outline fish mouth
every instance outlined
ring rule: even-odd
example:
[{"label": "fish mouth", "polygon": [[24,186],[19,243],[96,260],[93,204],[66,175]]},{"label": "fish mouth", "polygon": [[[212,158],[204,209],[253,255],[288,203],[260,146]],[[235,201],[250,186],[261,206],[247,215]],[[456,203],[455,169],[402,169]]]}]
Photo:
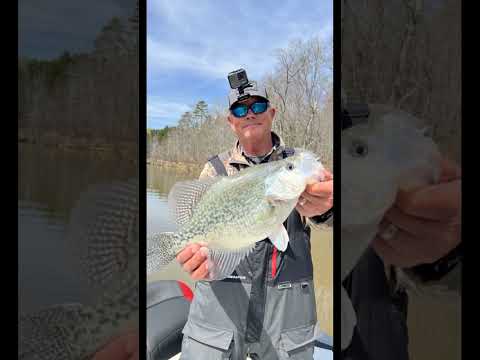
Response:
[{"label": "fish mouth", "polygon": [[324,168],[320,161],[319,157],[309,152],[302,153],[303,159],[301,166],[301,171],[305,179],[307,185],[309,184],[318,182],[323,180],[325,176],[324,173]]},{"label": "fish mouth", "polygon": [[324,170],[323,167],[319,166],[318,166],[310,172],[306,179],[306,181],[307,185],[308,185],[323,181],[323,180],[325,177],[323,170]]}]

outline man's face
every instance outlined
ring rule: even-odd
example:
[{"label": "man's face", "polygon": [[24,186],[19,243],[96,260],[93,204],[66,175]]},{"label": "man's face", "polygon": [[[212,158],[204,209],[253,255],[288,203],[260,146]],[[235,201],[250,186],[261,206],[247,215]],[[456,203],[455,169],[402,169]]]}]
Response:
[{"label": "man's face", "polygon": [[[275,114],[275,109],[269,106],[265,112],[255,115],[249,107],[248,112],[244,117],[237,118],[231,112],[228,117],[228,120],[231,127],[240,140],[253,142],[261,139],[264,137],[269,137],[272,129],[272,124]],[[248,107],[256,101],[266,101],[259,97],[251,97],[238,103],[247,105]]]}]

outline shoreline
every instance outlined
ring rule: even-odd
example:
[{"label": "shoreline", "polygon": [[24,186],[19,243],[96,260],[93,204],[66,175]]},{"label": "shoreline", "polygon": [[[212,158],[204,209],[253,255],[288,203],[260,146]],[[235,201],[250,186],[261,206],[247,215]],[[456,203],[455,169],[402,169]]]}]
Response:
[{"label": "shoreline", "polygon": [[46,137],[38,139],[20,138],[20,136],[17,140],[18,145],[38,145],[61,148],[90,149],[106,151],[134,150],[138,147],[137,143],[130,141],[109,142],[102,139],[88,140],[90,139],[82,138],[75,139],[64,137],[60,138],[52,137]]},{"label": "shoreline", "polygon": [[137,145],[133,143],[125,142],[116,144],[100,142],[89,143],[81,141],[66,142],[46,141],[27,141],[18,139],[17,146],[19,148],[23,146],[30,147],[39,147],[53,151],[79,152],[90,153],[95,153],[102,157],[105,156],[117,159],[119,158],[136,163],[138,162],[138,157],[132,158],[131,154],[138,154]]},{"label": "shoreline", "polygon": [[151,158],[147,158],[146,163],[151,166],[169,168],[173,168],[180,171],[189,172],[193,173],[194,172],[199,172],[203,169],[203,165],[194,163],[176,162],[169,161],[158,159]]}]

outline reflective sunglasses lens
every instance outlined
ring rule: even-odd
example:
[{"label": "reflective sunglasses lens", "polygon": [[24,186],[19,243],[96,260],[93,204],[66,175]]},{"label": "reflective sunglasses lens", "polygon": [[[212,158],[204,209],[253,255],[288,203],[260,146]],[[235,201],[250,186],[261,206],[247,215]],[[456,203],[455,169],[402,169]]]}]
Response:
[{"label": "reflective sunglasses lens", "polygon": [[234,107],[232,110],[232,114],[236,117],[243,117],[247,114],[248,110],[247,106],[245,105],[241,105]]},{"label": "reflective sunglasses lens", "polygon": [[267,108],[267,103],[265,102],[256,102],[251,105],[252,112],[255,114],[257,114],[265,112]]}]

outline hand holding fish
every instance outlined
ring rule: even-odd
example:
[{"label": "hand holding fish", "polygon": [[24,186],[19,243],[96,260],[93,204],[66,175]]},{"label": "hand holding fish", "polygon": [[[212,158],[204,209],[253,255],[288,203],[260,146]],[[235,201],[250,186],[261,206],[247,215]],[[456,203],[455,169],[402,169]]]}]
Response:
[{"label": "hand holding fish", "polygon": [[461,239],[460,235],[461,189],[461,174],[459,166],[445,159],[442,164],[442,172],[439,184],[424,187],[412,192],[400,192],[393,207],[387,212],[380,226],[380,236],[377,236],[372,245],[379,256],[383,259],[386,264],[402,267],[410,267],[427,263],[432,263],[446,255],[460,243]]},{"label": "hand holding fish", "polygon": [[208,249],[204,246],[207,244],[199,243],[195,243],[189,245],[184,249],[177,255],[176,259],[182,267],[189,275],[195,281],[207,279],[209,274],[207,264]]},{"label": "hand holding fish", "polygon": [[319,181],[315,183],[307,185],[306,189],[301,195],[296,207],[297,211],[302,215],[306,217],[311,217],[321,215],[333,207],[333,177],[332,173],[325,169],[324,172],[324,181]]}]

